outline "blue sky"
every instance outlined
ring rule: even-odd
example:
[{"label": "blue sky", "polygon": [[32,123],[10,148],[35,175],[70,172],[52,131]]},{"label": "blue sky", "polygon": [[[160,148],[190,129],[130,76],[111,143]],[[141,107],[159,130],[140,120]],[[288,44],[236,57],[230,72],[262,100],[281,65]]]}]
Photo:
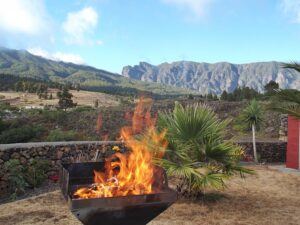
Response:
[{"label": "blue sky", "polygon": [[68,61],[87,64],[114,72],[120,73],[123,66],[136,64],[142,60],[154,64],[184,60],[203,62],[211,62],[226,61],[234,63],[241,63],[272,60],[287,61],[299,59],[300,45],[300,0],[73,0],[0,0],[0,45],[11,48],[26,49],[35,54],[56,60]]}]

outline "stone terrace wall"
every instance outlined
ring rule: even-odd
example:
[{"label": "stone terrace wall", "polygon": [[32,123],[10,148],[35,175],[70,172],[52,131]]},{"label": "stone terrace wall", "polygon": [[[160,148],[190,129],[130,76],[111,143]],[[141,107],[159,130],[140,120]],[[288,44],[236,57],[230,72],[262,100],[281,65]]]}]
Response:
[{"label": "stone terrace wall", "polygon": [[96,142],[63,142],[41,143],[30,143],[10,144],[0,145],[0,196],[3,196],[8,193],[9,189],[7,179],[7,174],[4,168],[4,163],[11,159],[18,159],[22,165],[26,166],[31,159],[44,159],[50,161],[50,169],[47,174],[49,177],[53,175],[58,175],[61,163],[67,163],[79,161],[90,161],[94,159],[97,150],[99,150],[99,157],[100,159],[112,154],[113,152],[112,147],[117,145],[121,147],[121,151],[125,150],[123,145],[119,142]]},{"label": "stone terrace wall", "polygon": [[[114,153],[112,147],[117,145],[121,147],[121,151],[125,151],[124,146],[119,142],[96,142],[87,141],[85,142],[63,142],[41,143],[28,143],[12,144],[0,145],[0,197],[8,193],[9,189],[7,179],[7,173],[4,168],[4,163],[11,159],[17,159],[25,166],[29,163],[31,159],[42,159],[49,160],[51,165],[50,169],[47,174],[49,177],[53,175],[58,175],[61,163],[66,163],[80,161],[92,161],[94,158],[97,150],[99,150],[100,155],[99,159],[104,158]],[[257,141],[257,149],[261,162],[285,162],[286,142],[278,141]],[[252,143],[248,141],[240,141],[239,144],[244,147],[248,159],[253,156],[253,152]]]},{"label": "stone terrace wall", "polygon": [[[261,162],[267,162],[272,163],[285,162],[287,146],[287,142],[281,141],[271,140],[273,141],[257,141],[256,145],[257,147],[257,151],[260,163]],[[246,159],[251,160],[253,157],[253,146],[252,142],[248,141],[239,141],[238,144],[239,144],[245,149]]]}]

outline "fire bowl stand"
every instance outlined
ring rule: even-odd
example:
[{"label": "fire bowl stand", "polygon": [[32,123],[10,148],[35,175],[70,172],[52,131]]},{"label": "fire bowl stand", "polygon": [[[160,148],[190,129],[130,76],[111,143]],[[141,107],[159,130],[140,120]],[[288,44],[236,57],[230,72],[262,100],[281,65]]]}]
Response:
[{"label": "fire bowl stand", "polygon": [[72,197],[73,193],[80,187],[85,187],[93,183],[93,171],[104,171],[104,162],[88,162],[86,163],[77,163],[63,164],[61,169],[60,180],[60,184],[62,192],[69,205],[71,211],[84,225],[145,225],[169,207],[177,200],[177,193],[168,187],[167,178],[163,169],[159,167],[156,167],[156,173],[162,173],[162,179],[158,181],[160,189],[157,193],[141,195],[131,195],[119,197],[100,198],[80,199],[76,199]]}]

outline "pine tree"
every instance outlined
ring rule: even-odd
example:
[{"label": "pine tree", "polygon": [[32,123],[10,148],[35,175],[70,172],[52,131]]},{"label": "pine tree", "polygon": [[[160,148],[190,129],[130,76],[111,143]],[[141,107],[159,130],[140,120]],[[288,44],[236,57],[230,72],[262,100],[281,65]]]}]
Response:
[{"label": "pine tree", "polygon": [[57,94],[58,99],[59,97],[59,103],[58,101],[59,108],[60,108],[66,111],[67,108],[72,108],[76,106],[77,104],[73,102],[72,98],[73,96],[69,91],[67,87],[64,87],[62,91],[59,91]]}]

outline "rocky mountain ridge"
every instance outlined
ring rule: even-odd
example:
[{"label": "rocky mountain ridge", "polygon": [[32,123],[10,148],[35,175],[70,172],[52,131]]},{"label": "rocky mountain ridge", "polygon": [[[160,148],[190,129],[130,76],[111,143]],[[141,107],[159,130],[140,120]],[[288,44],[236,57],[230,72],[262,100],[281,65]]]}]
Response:
[{"label": "rocky mountain ridge", "polygon": [[186,61],[177,61],[179,62],[167,63],[163,63],[157,66],[144,62],[140,62],[139,65],[124,67],[122,71],[123,76],[143,81],[150,81],[195,90],[203,94],[211,93],[220,94],[224,91],[231,92],[238,87],[246,86],[254,89],[260,92],[264,92],[264,85],[273,80],[279,83],[281,88],[287,88],[300,89],[300,75],[298,72],[288,69],[284,69],[281,65],[282,63],[274,61],[268,62],[261,62],[242,64],[234,64],[226,62],[214,63],[215,64],[205,63],[201,63]]}]

